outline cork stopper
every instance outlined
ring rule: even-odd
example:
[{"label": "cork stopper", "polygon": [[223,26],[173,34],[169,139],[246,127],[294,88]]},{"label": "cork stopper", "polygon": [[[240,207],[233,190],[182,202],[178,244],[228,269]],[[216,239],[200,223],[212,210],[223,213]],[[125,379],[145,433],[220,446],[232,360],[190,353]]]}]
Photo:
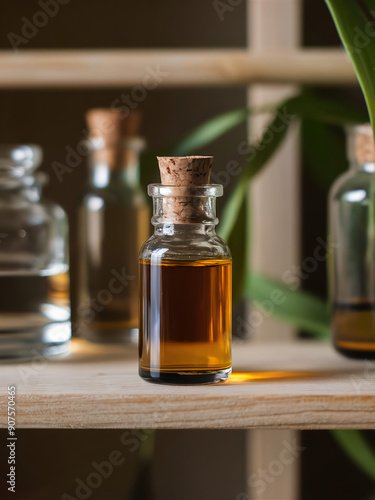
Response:
[{"label": "cork stopper", "polygon": [[162,185],[178,186],[194,186],[209,184],[210,176],[213,160],[213,156],[189,156],[185,157],[157,157],[159,165],[161,180]]},{"label": "cork stopper", "polygon": [[359,125],[354,127],[349,130],[348,151],[349,159],[360,165],[363,165],[367,163],[375,163],[375,146],[373,132],[370,122],[367,124]]},{"label": "cork stopper", "polygon": [[132,110],[124,117],[122,111],[108,108],[95,108],[89,110],[86,114],[86,121],[88,126],[91,139],[97,140],[96,145],[98,145],[94,154],[94,161],[104,163],[108,165],[112,168],[129,163],[128,153],[124,148],[124,143],[138,137],[141,119],[141,113],[136,110]]},{"label": "cork stopper", "polygon": [[86,114],[86,120],[91,137],[101,137],[107,144],[116,144],[120,139],[138,136],[141,118],[141,113],[135,109],[130,111],[124,118],[122,112],[115,109],[105,108],[95,108],[89,110]]},{"label": "cork stopper", "polygon": [[159,165],[161,180],[162,185],[178,187],[178,197],[166,197],[163,201],[163,209],[164,219],[172,221],[176,223],[188,223],[200,221],[204,215],[204,207],[201,200],[188,195],[191,187],[205,185],[209,184],[211,171],[213,160],[213,156],[189,156],[185,157],[157,157]]}]

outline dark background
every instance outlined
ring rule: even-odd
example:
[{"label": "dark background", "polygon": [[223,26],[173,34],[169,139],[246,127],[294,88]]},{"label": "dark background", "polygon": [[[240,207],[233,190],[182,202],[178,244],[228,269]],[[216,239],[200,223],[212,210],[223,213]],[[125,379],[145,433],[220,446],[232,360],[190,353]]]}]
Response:
[{"label": "dark background", "polygon": [[[176,48],[244,47],[246,43],[245,0],[220,21],[210,0],[191,0],[187,2],[168,0],[134,2],[114,0],[72,0],[66,5],[62,5],[59,12],[22,50],[42,48],[129,48],[153,47]],[[83,163],[59,183],[51,167],[53,161],[64,162],[67,145],[75,147],[82,137],[84,114],[91,107],[105,107],[129,88],[93,90],[0,90],[0,142],[5,143],[39,143],[46,153],[42,169],[50,175],[50,182],[45,191],[46,196],[60,203],[69,214],[71,234],[72,306],[76,306],[77,243],[76,213],[78,200],[87,176],[87,167]],[[245,431],[158,431],[155,458],[152,468],[144,478],[150,482],[155,499],[235,499],[238,492],[246,490]],[[90,470],[91,462],[107,455],[116,445],[120,431],[25,431],[19,431],[17,498],[44,500],[59,499],[64,492],[72,494],[71,487],[76,477],[84,477]],[[204,89],[182,88],[150,91],[141,106],[144,116],[142,131],[152,149],[178,138],[203,121],[227,110],[244,107],[246,103],[246,88]],[[302,441],[306,449],[302,456],[301,498],[307,500],[339,498],[343,500],[366,499],[374,486],[350,463],[327,432],[302,432]],[[320,184],[304,166],[302,180],[302,257],[313,255],[317,236],[325,237],[327,187]],[[306,46],[337,46],[339,42],[333,23],[323,0],[304,0],[303,41]],[[20,34],[24,16],[30,19],[40,8],[35,0],[3,2],[0,8],[0,49],[10,49],[8,32]],[[236,159],[237,144],[246,138],[246,128],[243,124],[199,153],[215,155],[215,170],[220,171],[230,159]],[[128,462],[109,479],[102,488],[92,495],[93,499],[124,499],[133,461],[131,456]],[[323,95],[334,96],[363,108],[363,102],[359,88],[323,89],[316,90]],[[325,269],[321,266],[304,283],[304,288],[324,296],[326,292]],[[2,466],[6,459],[1,454]]]}]

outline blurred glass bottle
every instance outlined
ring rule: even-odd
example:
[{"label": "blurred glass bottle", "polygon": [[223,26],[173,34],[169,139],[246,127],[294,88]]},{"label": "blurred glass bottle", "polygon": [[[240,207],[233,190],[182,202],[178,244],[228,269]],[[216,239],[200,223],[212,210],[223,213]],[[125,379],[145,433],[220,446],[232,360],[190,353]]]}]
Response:
[{"label": "blurred glass bottle", "polygon": [[68,238],[68,226],[66,214],[61,207],[54,203],[41,199],[41,190],[47,179],[46,173],[34,173],[42,161],[42,151],[40,147],[33,145],[0,146],[0,359],[31,358],[39,355],[46,356],[68,352],[71,333],[69,293]]},{"label": "blurred glass bottle", "polygon": [[150,230],[148,205],[139,183],[139,155],[146,145],[144,139],[138,136],[140,113],[132,110],[124,119],[119,111],[108,109],[92,109],[86,115],[93,152],[91,158],[89,181],[80,205],[79,233],[80,251],[79,270],[80,274],[78,320],[79,333],[89,341],[101,343],[110,343],[136,341],[138,333],[138,274],[137,267],[139,250],[144,240],[148,238]]},{"label": "blurred glass bottle", "polygon": [[358,358],[375,358],[375,174],[375,150],[373,132],[370,123],[349,128],[347,137],[350,168],[348,172],[339,177],[331,189],[329,204],[330,211],[329,230],[330,247],[329,254],[329,268],[333,342],[337,350],[349,357]]}]

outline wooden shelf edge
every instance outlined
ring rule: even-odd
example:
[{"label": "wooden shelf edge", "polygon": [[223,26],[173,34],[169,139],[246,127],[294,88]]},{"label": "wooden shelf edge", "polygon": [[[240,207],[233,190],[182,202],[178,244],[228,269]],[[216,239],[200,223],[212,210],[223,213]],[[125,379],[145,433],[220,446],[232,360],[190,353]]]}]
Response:
[{"label": "wooden shelf edge", "polygon": [[[4,382],[0,397],[0,407],[7,408],[7,385],[16,385],[16,428],[75,429],[250,429],[254,428],[285,429],[375,429],[375,387],[368,371],[368,363],[346,359],[336,353],[330,345],[322,342],[298,341],[279,343],[235,343],[233,347],[234,373],[227,383],[204,386],[170,386],[147,383],[138,377],[137,347],[97,346],[88,344],[81,340],[72,342],[72,353],[64,359],[48,361],[41,365],[29,363],[0,365],[0,377]],[[5,417],[0,420],[0,427],[7,428]]]},{"label": "wooden shelf edge", "polygon": [[92,50],[48,50],[0,51],[0,89],[51,88],[99,88],[143,86],[146,91],[164,87],[221,86],[245,86],[255,82],[336,85],[357,85],[357,80],[349,60],[342,49],[300,49],[254,52],[243,49],[204,49],[200,50],[182,49],[132,49]]}]

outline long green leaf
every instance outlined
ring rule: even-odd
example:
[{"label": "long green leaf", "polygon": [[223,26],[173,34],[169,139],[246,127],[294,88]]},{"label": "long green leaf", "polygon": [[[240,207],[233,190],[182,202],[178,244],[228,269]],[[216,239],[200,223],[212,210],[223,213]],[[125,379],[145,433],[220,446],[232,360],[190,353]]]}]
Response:
[{"label": "long green leaf", "polygon": [[190,155],[199,148],[207,145],[220,137],[236,126],[243,122],[248,116],[251,110],[243,109],[228,112],[220,115],[204,123],[196,128],[190,133],[180,142],[173,149],[173,154],[177,156]]},{"label": "long green leaf", "polygon": [[333,99],[329,99],[320,96],[309,90],[304,92],[285,103],[289,105],[290,112],[293,112],[301,118],[316,120],[328,124],[342,126],[351,124],[362,123],[367,120],[366,114],[362,111],[349,105],[347,102]]},{"label": "long green leaf", "polygon": [[340,446],[351,460],[371,479],[375,482],[375,451],[370,448],[362,433],[356,430],[335,430],[330,431]]},{"label": "long green leaf", "polygon": [[223,113],[212,118],[195,128],[174,146],[171,149],[173,154],[177,156],[190,155],[200,148],[208,145],[221,137],[232,129],[245,121],[250,115],[261,114],[271,112],[275,109],[278,103],[270,103],[265,105],[252,108],[239,109]]},{"label": "long green leaf", "polygon": [[330,334],[330,325],[328,305],[325,302],[311,294],[297,290],[292,290],[285,284],[254,273],[249,272],[246,279],[245,290],[246,297],[250,299],[264,311],[265,316],[273,315],[278,318],[293,325],[297,328],[309,332],[322,339],[328,338]]},{"label": "long green leaf", "polygon": [[[246,180],[242,181],[242,178],[240,180],[230,196],[223,210],[221,215],[220,224],[218,228],[218,232],[219,236],[228,241],[230,239],[231,235],[235,228],[237,218],[238,218],[248,186]],[[246,228],[242,227],[241,231],[243,235]]]},{"label": "long green leaf", "polygon": [[354,67],[365,98],[373,128],[375,127],[375,28],[375,13],[373,0],[325,0],[330,11],[341,39]]}]

